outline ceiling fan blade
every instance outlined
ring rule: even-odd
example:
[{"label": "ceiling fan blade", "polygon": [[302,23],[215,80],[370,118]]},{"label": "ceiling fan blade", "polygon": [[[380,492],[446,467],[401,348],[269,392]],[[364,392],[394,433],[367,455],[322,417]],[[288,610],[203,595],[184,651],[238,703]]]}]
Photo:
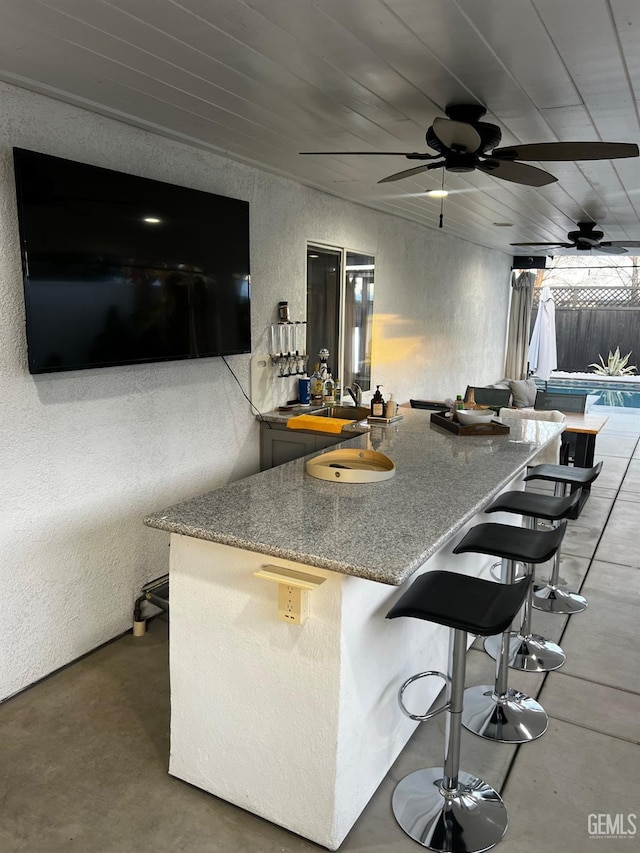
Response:
[{"label": "ceiling fan blade", "polygon": [[441,164],[432,164],[432,163],[395,173],[378,181],[379,184],[384,183],[391,182],[410,177],[431,169],[436,168],[440,165],[444,165],[444,160]]},{"label": "ceiling fan blade", "polygon": [[479,162],[478,167],[481,171],[499,178],[516,183],[535,187],[539,187],[547,185],[557,181],[556,177],[545,171],[528,165],[501,160],[487,159]]},{"label": "ceiling fan blade", "polygon": [[346,155],[369,156],[404,156],[413,159],[431,159],[441,155],[422,154],[415,152],[391,152],[385,151],[375,152],[369,151],[365,152],[345,151],[306,151],[298,153],[301,155],[325,155],[342,156]]},{"label": "ceiling fan blade", "polygon": [[594,246],[593,248],[597,251],[601,251],[608,254],[622,254],[627,253],[627,249],[621,246],[610,244],[605,243],[601,243]]},{"label": "ceiling fan blade", "polygon": [[606,241],[600,244],[602,246],[617,246],[621,247],[628,248],[640,247],[640,241],[630,240],[624,240],[620,241]]},{"label": "ceiling fan blade", "polygon": [[537,143],[498,148],[493,150],[490,156],[509,161],[520,160],[547,161],[572,161],[610,159],[637,157],[640,153],[637,145],[632,143],[586,142],[553,142],[551,143]]},{"label": "ceiling fan blade", "polygon": [[432,128],[435,135],[448,149],[461,149],[467,152],[476,152],[480,146],[482,141],[480,135],[470,124],[443,118],[435,118]]},{"label": "ceiling fan blade", "polygon": [[516,247],[547,247],[570,248],[575,244],[569,243],[563,243],[558,242],[554,243],[510,243],[509,245]]}]

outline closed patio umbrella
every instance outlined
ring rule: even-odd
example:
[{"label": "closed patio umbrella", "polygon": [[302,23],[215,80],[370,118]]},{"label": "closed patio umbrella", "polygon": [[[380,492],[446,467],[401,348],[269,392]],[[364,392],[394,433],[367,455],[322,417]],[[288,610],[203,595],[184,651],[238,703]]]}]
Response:
[{"label": "closed patio umbrella", "polygon": [[555,303],[552,296],[551,289],[545,285],[541,290],[539,300],[538,311],[529,347],[529,361],[531,370],[539,379],[548,380],[551,372],[557,368],[557,355],[555,313]]}]

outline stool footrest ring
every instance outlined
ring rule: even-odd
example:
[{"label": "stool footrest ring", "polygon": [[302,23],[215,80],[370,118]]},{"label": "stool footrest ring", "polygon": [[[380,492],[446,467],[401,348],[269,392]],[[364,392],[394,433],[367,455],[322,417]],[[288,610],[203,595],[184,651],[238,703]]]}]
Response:
[{"label": "stool footrest ring", "polygon": [[448,675],[438,671],[426,671],[412,676],[404,682],[400,688],[398,695],[398,702],[403,713],[408,717],[413,720],[421,722],[431,719],[440,713],[449,709],[452,704],[449,702],[423,715],[412,714],[405,705],[403,699],[404,693],[408,686],[417,680],[427,677],[437,677],[443,679],[447,684],[451,684],[451,679]]},{"label": "stool footrest ring", "polygon": [[[493,581],[502,582],[502,560],[493,563],[489,569],[489,573]],[[515,574],[514,581],[520,580],[525,577],[529,573],[527,569],[527,564],[520,561],[515,561]],[[518,567],[524,568],[524,572],[520,573],[518,571]]]}]

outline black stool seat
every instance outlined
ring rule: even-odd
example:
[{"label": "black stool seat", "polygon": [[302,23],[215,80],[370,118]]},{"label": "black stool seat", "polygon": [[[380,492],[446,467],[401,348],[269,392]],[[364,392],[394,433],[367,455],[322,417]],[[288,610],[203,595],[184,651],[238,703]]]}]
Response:
[{"label": "black stool seat", "polygon": [[[459,769],[467,643],[467,631],[487,635],[508,626],[523,601],[529,586],[529,578],[511,586],[504,586],[453,572],[434,570],[419,576],[386,615],[388,619],[408,616],[448,626],[450,637],[447,674],[432,670],[414,675],[402,684],[398,698],[403,713],[415,720],[427,721],[441,711],[446,711],[444,766],[417,770],[402,779],[395,787],[392,798],[393,813],[402,830],[417,843],[437,853],[484,853],[500,841],[507,829],[507,811],[498,792],[479,777]],[[446,704],[421,716],[410,714],[403,702],[403,693],[414,681],[431,676],[444,678],[446,685]]]},{"label": "black stool seat", "polygon": [[[547,672],[559,668],[566,660],[566,656],[560,646],[545,637],[532,631],[533,585],[528,591],[518,630],[509,632],[508,643],[508,666],[513,669],[531,672]],[[536,531],[538,520],[543,519],[555,523],[570,516],[580,501],[582,488],[578,488],[566,497],[536,494],[519,491],[511,491],[503,493],[486,509],[487,513],[500,511],[524,516],[526,528]],[[503,639],[498,637],[488,637],[483,644],[486,652],[497,661],[502,652]],[[533,575],[533,566],[527,563],[526,570],[527,574]]]},{"label": "black stool seat", "polygon": [[[404,713],[416,720],[427,720],[443,709],[448,712],[444,767],[414,771],[399,782],[394,791],[392,802],[393,813],[401,827],[414,841],[439,853],[483,853],[497,844],[506,832],[507,814],[499,794],[481,779],[459,770],[461,729],[462,725],[483,737],[508,743],[522,743],[539,737],[546,730],[548,719],[544,710],[535,700],[507,687],[506,643],[496,673],[495,688],[482,685],[464,690],[467,633],[486,636],[501,634],[505,637],[516,614],[525,601],[531,584],[531,574],[519,581],[501,584],[447,571],[431,571],[420,576],[387,613],[387,618],[414,617],[450,627],[449,667],[447,676],[434,670],[420,673],[403,682],[399,697]],[[566,521],[561,526],[545,533],[529,529],[496,524],[483,524],[471,529],[454,552],[473,551],[503,556],[506,580],[513,580],[513,561],[542,562],[552,555],[564,535]],[[416,680],[430,676],[444,677],[447,683],[446,704],[420,717],[409,713],[401,700],[405,689]],[[469,712],[466,708],[466,697],[477,699],[473,691],[480,693],[480,702],[474,701]]]},{"label": "black stool seat", "polygon": [[409,617],[419,618],[477,635],[486,636],[502,633],[510,624],[523,603],[530,581],[529,577],[511,585],[501,585],[488,581],[451,572],[437,570],[426,573],[419,577],[388,612],[386,618]]},{"label": "black stool seat", "polygon": [[[572,519],[578,518],[584,501],[588,495],[591,483],[598,477],[604,463],[600,461],[595,466],[588,468],[545,464],[533,467],[524,478],[525,481],[536,480],[550,481],[555,483],[555,496],[561,497],[569,485],[573,491],[583,492],[575,509],[571,514]],[[561,614],[572,614],[584,611],[588,605],[586,599],[579,593],[559,587],[560,555],[559,549],[555,555],[553,566],[547,585],[535,591],[533,603],[535,609]]]},{"label": "black stool seat", "polygon": [[591,468],[584,468],[560,465],[548,464],[544,464],[532,467],[529,472],[524,478],[525,482],[534,479],[551,481],[578,486],[589,485],[598,477],[601,471],[603,463],[601,461]]},{"label": "black stool seat", "polygon": [[566,518],[573,510],[580,500],[580,491],[578,490],[565,497],[561,497],[516,491],[503,492],[485,511],[488,513],[500,511],[517,514],[532,518],[539,518],[551,521],[555,521]]},{"label": "black stool seat", "polygon": [[509,560],[535,564],[545,562],[553,556],[561,543],[566,527],[566,522],[562,522],[558,527],[546,532],[537,531],[505,524],[485,523],[473,527],[453,550],[454,553],[474,552],[497,556]]},{"label": "black stool seat", "polygon": [[[462,724],[465,728],[482,737],[496,741],[510,743],[524,743],[540,737],[547,728],[548,718],[544,708],[534,699],[508,686],[508,672],[511,630],[509,621],[501,633],[494,685],[476,685],[465,690]],[[469,552],[497,556],[502,559],[504,584],[498,585],[499,590],[511,590],[514,585],[514,568],[517,561],[531,565],[547,561],[558,549],[568,524],[564,521],[547,532],[512,525],[484,523],[470,529],[459,544],[453,549],[455,554]],[[525,584],[521,603],[526,605],[533,574],[531,570],[519,584]]]}]

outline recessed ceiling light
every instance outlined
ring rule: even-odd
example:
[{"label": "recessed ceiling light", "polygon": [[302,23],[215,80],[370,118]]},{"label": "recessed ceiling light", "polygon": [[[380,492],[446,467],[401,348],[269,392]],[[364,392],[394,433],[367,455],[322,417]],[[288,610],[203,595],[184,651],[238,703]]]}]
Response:
[{"label": "recessed ceiling light", "polygon": [[492,225],[496,227],[513,227],[513,223],[505,222],[493,222]]},{"label": "recessed ceiling light", "polygon": [[162,221],[158,218],[154,217],[144,217],[143,221],[149,224],[158,224]]},{"label": "recessed ceiling light", "polygon": [[429,196],[436,198],[443,198],[449,195],[448,191],[444,190],[430,190],[425,193]]}]

